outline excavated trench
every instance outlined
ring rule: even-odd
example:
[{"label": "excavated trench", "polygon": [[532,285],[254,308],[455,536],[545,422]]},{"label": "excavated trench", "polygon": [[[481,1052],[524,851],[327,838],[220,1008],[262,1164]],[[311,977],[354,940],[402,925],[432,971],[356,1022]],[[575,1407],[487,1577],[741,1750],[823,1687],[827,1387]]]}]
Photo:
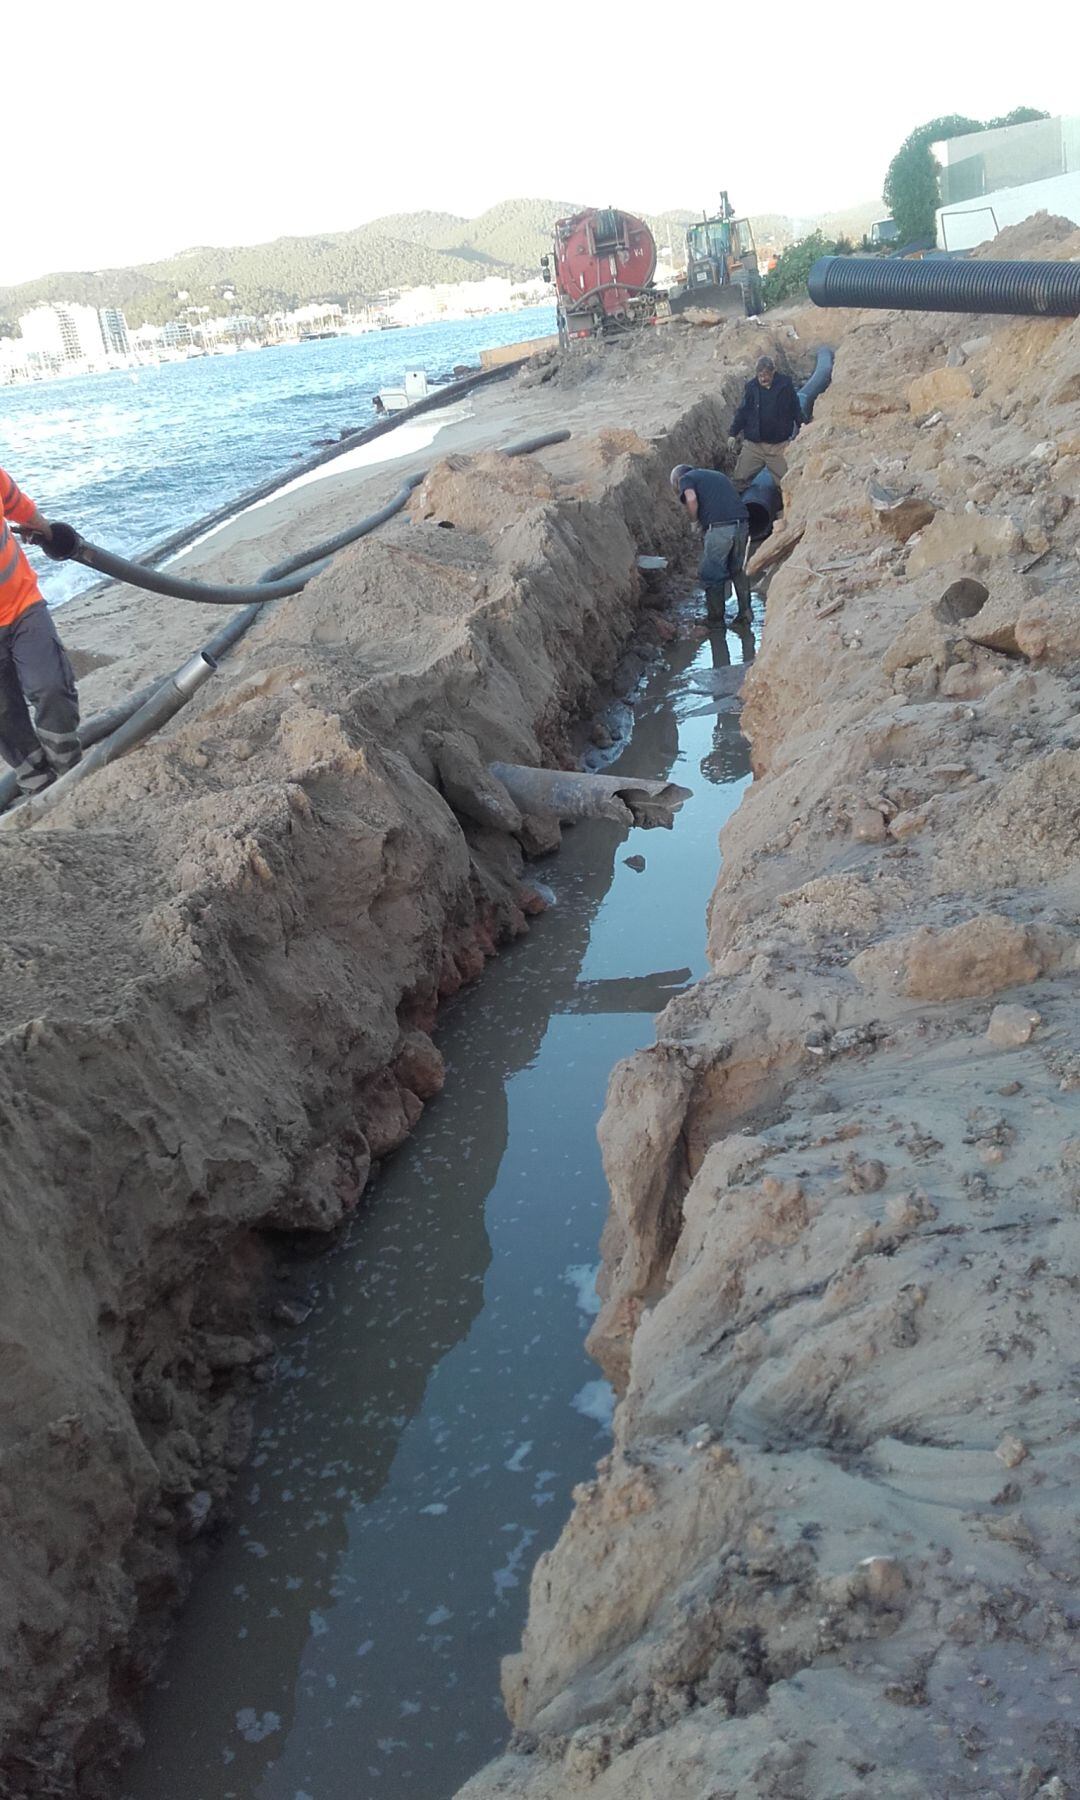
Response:
[{"label": "excavated trench", "polygon": [[[498,1111],[530,1090],[534,1041],[545,1073],[528,1104],[549,1123],[567,1092],[559,1032],[594,1034],[587,1109],[569,1134],[589,1143],[611,1063],[650,1034],[652,1016],[701,965],[701,926],[721,817],[706,783],[673,832],[642,836],[648,869],[613,868],[620,826],[577,826],[550,871],[562,900],[520,944],[538,836],[558,842],[553,820],[476,818],[485,761],[548,766],[574,761],[573,721],[590,716],[605,685],[667,634],[634,567],[639,549],[686,553],[686,536],[664,479],[673,458],[700,460],[723,433],[734,377],[675,420],[658,450],[632,433],[609,434],[580,461],[594,485],[492,457],[447,460],[417,494],[412,516],[342,553],[301,597],[279,603],[177,723],[76,790],[42,829],[15,834],[0,869],[0,897],[9,921],[0,1061],[21,1106],[0,1146],[0,1186],[35,1203],[8,1206],[0,1307],[5,1319],[0,1558],[0,1787],[11,1799],[115,1793],[114,1766],[192,1568],[229,1518],[246,1452],[248,1398],[270,1371],[261,1303],[268,1231],[325,1233],[346,1220],[380,1167],[347,1246],[317,1266],[311,1355],[295,1337],[262,1430],[310,1390],[309,1414],[333,1412],[302,1370],[342,1371],[354,1390],[339,1409],[346,1442],[317,1463],[349,1462],[332,1486],[341,1541],[397,1502],[378,1474],[412,1452],[407,1420],[447,1364],[442,1322],[479,1304],[485,1236],[498,1248],[501,1207],[521,1206],[524,1263],[535,1262],[536,1195],[583,1193],[528,1339],[543,1334],[561,1296],[571,1385],[551,1397],[566,1454],[519,1426],[531,1389],[511,1401],[492,1456],[511,1488],[481,1560],[491,1638],[460,1654],[485,1672],[459,1771],[474,1768],[502,1739],[496,1656],[519,1636],[527,1571],[561,1508],[532,1501],[529,1470],[552,1472],[537,1495],[566,1493],[604,1447],[599,1422],[569,1404],[597,1375],[580,1350],[588,1320],[560,1272],[593,1258],[606,1195],[591,1147],[545,1179],[553,1132],[541,1123],[525,1161],[516,1203],[473,1174],[496,1153]],[[264,1761],[275,1761],[302,1695],[298,1672],[340,1600],[270,1554],[245,1513],[275,1488],[273,1466],[242,1477],[239,1524],[195,1599],[179,1656],[197,1665],[178,1726],[153,1710],[146,1721],[161,1768],[132,1771],[143,1792],[211,1792],[201,1769],[265,1734]],[[412,1388],[375,1419],[382,1352],[368,1383],[361,1347],[394,1341],[394,1305],[369,1325],[364,1271],[340,1321],[338,1281],[384,1254],[365,1234],[430,1205],[437,1223],[413,1228],[405,1264],[421,1283],[393,1377],[421,1352]],[[652,686],[631,759],[635,774],[671,766],[687,696],[675,677],[669,699]],[[247,1574],[279,1572],[284,1597],[241,1622],[212,1609],[234,1550]],[[251,1677],[258,1622],[275,1626],[286,1610],[295,1647],[253,1691],[228,1689],[226,1646]],[[592,918],[617,919],[624,957],[573,981]],[[691,726],[720,770],[730,769],[733,724],[725,696]],[[488,1044],[493,1117],[472,1126],[481,1048],[455,1048],[458,1012]],[[443,1058],[428,1037],[437,1016],[467,1119],[455,1125],[450,1101],[423,1112],[441,1085]],[[277,1541],[315,1543],[325,1501],[282,1511]],[[697,888],[686,903],[685,874],[657,876],[696,840]],[[448,1220],[446,1185],[462,1218],[425,1269],[424,1247]],[[317,1362],[315,1341],[350,1321],[358,1338]],[[444,1005],[510,942],[474,999]],[[214,1741],[199,1762],[183,1733],[202,1719]],[[418,1713],[381,1721],[375,1740],[397,1738]],[[409,1149],[385,1163],[419,1125],[426,1177]],[[662,935],[663,956],[630,933],[637,921]],[[499,1390],[486,1356],[490,1391],[473,1402],[486,1420]],[[511,1290],[482,1320],[521,1313]],[[224,1791],[249,1794],[257,1777],[239,1773]],[[464,1564],[475,1551],[467,1525],[456,1544]],[[667,943],[677,915],[692,949]],[[453,1514],[426,1513],[416,1508],[425,1533]],[[460,1172],[440,1174],[448,1139]],[[417,1631],[399,1640],[414,1661]]]},{"label": "excavated trench", "polygon": [[280,1273],[284,1304],[301,1321],[283,1343],[280,1377],[257,1408],[254,1453],[239,1479],[234,1520],[196,1587],[161,1675],[142,1708],[146,1744],[125,1769],[119,1792],[135,1800],[322,1800],[382,1793],[404,1800],[446,1797],[506,1742],[498,1659],[520,1641],[531,1567],[563,1528],[574,1483],[589,1478],[606,1445],[612,1395],[583,1346],[594,1313],[597,1245],[608,1199],[595,1133],[612,1065],[652,1039],[655,1013],[705,970],[704,914],[715,876],[717,830],[739,802],[750,768],[739,726],[735,635],[704,638],[687,615],[681,635],[647,677],[631,712],[629,741],[608,768],[676,779],[694,792],[670,830],[632,831],[603,819],[567,831],[560,855],[535,867],[554,895],[546,915],[440,1014],[437,1038],[447,1069],[445,1090],[379,1175],[338,1245],[316,1261],[295,1253]]}]

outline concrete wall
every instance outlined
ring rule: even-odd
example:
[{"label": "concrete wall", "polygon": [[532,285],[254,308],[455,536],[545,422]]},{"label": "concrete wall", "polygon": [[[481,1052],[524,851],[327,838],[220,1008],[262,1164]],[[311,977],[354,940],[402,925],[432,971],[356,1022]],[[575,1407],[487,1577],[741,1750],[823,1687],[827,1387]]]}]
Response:
[{"label": "concrete wall", "polygon": [[965,135],[945,141],[933,148],[942,166],[941,193],[943,204],[951,206],[1010,187],[1019,187],[1067,173],[1078,166],[1066,160],[1066,128],[1077,121],[1057,117]]},{"label": "concrete wall", "polygon": [[950,250],[970,249],[992,238],[1006,226],[1020,223],[1041,211],[1063,216],[1080,225],[1080,175],[1079,171],[975,197],[958,205],[941,207],[937,213],[937,242],[939,247]]}]

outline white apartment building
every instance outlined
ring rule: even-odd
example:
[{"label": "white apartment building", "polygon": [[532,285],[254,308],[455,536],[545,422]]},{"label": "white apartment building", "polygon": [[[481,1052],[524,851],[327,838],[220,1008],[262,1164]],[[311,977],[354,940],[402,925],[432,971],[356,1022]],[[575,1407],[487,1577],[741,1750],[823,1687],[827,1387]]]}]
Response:
[{"label": "white apartment building", "polygon": [[20,317],[19,323],[25,352],[53,363],[78,362],[100,365],[110,356],[128,357],[131,353],[130,335],[124,313],[115,307],[98,309],[76,303],[39,304]]},{"label": "white apartment building", "polygon": [[98,310],[99,327],[106,351],[111,354],[126,357],[131,354],[131,341],[127,322],[124,314],[119,308],[105,307]]},{"label": "white apartment building", "polygon": [[19,318],[20,329],[28,350],[55,360],[67,361],[100,360],[106,351],[98,312],[93,308],[77,304],[41,304]]}]

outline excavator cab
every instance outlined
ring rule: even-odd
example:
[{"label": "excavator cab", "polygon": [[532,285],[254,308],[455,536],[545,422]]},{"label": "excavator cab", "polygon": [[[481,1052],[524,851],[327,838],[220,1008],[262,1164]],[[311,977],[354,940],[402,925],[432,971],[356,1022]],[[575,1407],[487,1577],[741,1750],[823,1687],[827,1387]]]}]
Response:
[{"label": "excavator cab", "polygon": [[731,229],[728,221],[719,219],[707,220],[688,228],[686,235],[687,273],[687,286],[691,288],[708,284],[723,285],[726,280],[731,243]]},{"label": "excavator cab", "polygon": [[761,288],[753,230],[748,218],[735,219],[725,190],[718,214],[691,225],[686,232],[687,265],[685,287],[670,297],[671,310],[676,313],[695,306],[734,315],[752,315],[761,311]]}]

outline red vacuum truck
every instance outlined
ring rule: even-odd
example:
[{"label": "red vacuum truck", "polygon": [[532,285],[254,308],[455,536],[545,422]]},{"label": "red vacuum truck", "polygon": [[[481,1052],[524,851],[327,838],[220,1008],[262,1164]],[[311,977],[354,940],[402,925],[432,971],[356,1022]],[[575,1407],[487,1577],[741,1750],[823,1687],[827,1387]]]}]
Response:
[{"label": "red vacuum truck", "polygon": [[656,247],[651,232],[643,220],[620,210],[590,208],[554,224],[553,254],[541,258],[542,274],[555,288],[560,341],[565,345],[571,340],[618,333],[655,320],[658,296],[651,283],[656,268]]}]

